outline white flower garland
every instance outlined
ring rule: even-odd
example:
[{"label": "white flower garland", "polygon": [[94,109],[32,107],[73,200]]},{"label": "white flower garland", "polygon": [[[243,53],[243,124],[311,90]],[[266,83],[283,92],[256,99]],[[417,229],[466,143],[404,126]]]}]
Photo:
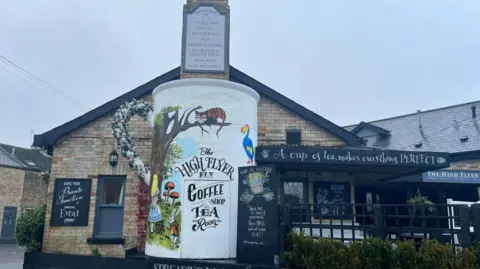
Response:
[{"label": "white flower garland", "polygon": [[150,168],[146,166],[140,158],[135,144],[131,138],[128,131],[129,121],[132,116],[138,116],[147,121],[154,109],[148,104],[134,99],[122,105],[116,112],[114,116],[114,121],[112,125],[113,135],[117,141],[117,145],[120,150],[122,155],[128,160],[130,167],[135,169],[137,171],[139,178],[149,185],[150,175]]}]

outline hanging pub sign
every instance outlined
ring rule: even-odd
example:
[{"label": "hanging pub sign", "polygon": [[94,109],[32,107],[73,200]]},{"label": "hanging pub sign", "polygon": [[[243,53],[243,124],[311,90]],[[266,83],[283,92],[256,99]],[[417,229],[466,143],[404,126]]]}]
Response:
[{"label": "hanging pub sign", "polygon": [[450,156],[448,153],[436,152],[419,152],[409,151],[357,149],[341,148],[303,147],[273,146],[259,146],[256,150],[255,158],[258,163],[290,163],[321,164],[356,165],[374,165],[387,166],[433,168],[441,168],[448,167],[450,162]]},{"label": "hanging pub sign", "polygon": [[52,206],[50,226],[88,226],[88,220],[91,191],[91,179],[56,179],[55,181]]},{"label": "hanging pub sign", "polygon": [[278,253],[278,216],[277,185],[278,181],[273,164],[256,166],[238,167],[239,180],[238,195],[239,200],[238,204],[237,247],[237,258],[238,262],[242,263],[261,264],[270,265],[274,264],[274,258]]}]

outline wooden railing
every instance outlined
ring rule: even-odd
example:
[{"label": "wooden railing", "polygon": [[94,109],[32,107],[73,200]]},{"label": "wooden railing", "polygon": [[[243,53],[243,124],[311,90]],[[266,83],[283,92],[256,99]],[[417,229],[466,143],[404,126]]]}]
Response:
[{"label": "wooden railing", "polygon": [[281,253],[287,249],[286,235],[292,230],[315,238],[326,237],[342,241],[346,243],[371,237],[387,238],[393,241],[409,239],[413,239],[419,245],[423,239],[435,239],[443,243],[449,243],[455,247],[470,247],[475,242],[480,242],[480,232],[474,233],[480,230],[480,202],[471,204],[416,205],[404,204],[335,204],[335,210],[322,210],[317,204],[291,204],[280,206],[280,242],[279,249]]}]

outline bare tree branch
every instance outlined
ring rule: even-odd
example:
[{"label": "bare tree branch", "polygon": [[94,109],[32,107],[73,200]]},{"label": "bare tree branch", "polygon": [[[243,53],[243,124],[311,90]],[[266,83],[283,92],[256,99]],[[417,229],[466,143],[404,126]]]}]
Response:
[{"label": "bare tree branch", "polygon": [[[184,124],[184,120],[186,115],[186,112],[191,110],[193,107],[193,106],[189,108],[184,111],[179,121],[179,122],[182,126]],[[197,110],[202,108],[202,106],[198,106],[194,108],[193,111]],[[190,114],[189,114],[186,119],[187,120],[188,120],[188,116],[190,116]]]},{"label": "bare tree branch", "polygon": [[172,132],[175,126],[178,125],[179,121],[178,119],[179,117],[179,110],[177,109],[171,117],[168,117],[168,113],[167,111],[164,115],[164,118],[167,117],[169,118],[168,124],[166,125],[165,126],[165,132],[169,131],[168,130],[169,125],[173,122],[171,131],[169,132]]},{"label": "bare tree branch", "polygon": [[188,120],[191,114],[195,111],[202,108],[202,106],[197,106],[195,107],[189,111],[188,110],[184,111],[185,119],[185,121],[180,128],[180,132],[185,131],[190,128],[195,126],[196,122],[192,123],[188,122]]}]

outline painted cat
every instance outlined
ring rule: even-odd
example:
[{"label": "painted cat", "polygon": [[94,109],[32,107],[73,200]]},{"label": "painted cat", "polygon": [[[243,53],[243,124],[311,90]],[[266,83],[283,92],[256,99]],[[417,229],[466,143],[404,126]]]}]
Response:
[{"label": "painted cat", "polygon": [[[224,123],[226,118],[226,114],[224,110],[223,109],[219,107],[215,107],[202,112],[195,111],[195,122],[209,126],[210,125],[216,123]],[[222,125],[216,132],[217,138],[220,131],[223,127]]]}]

